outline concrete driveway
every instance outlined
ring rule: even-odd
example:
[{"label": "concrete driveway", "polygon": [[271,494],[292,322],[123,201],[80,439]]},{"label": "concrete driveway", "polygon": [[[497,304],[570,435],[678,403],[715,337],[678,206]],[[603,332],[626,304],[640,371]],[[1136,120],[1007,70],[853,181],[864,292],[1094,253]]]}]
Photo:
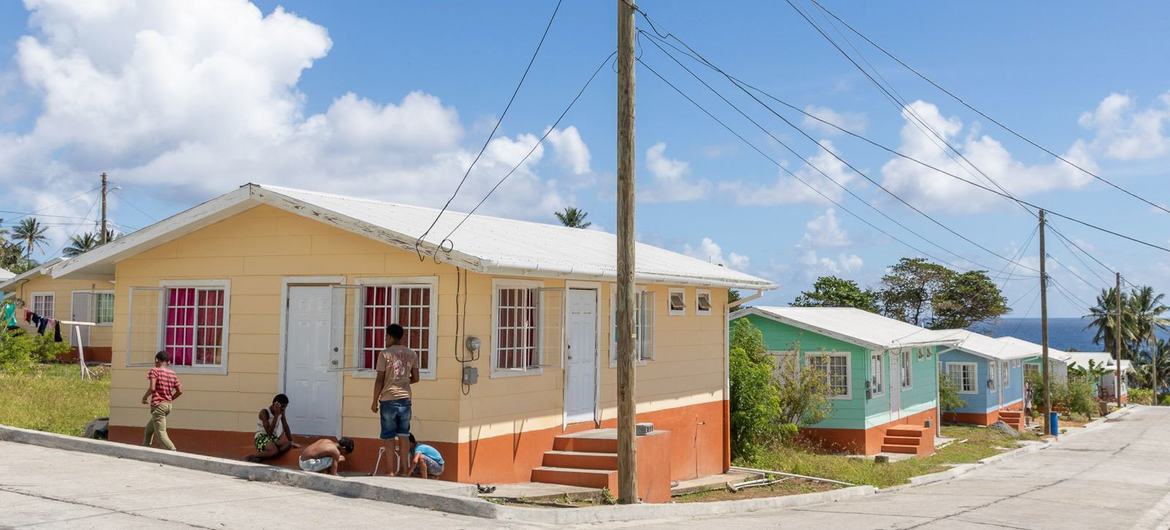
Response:
[{"label": "concrete driveway", "polygon": [[[621,523],[606,527],[677,528],[828,528],[833,530],[895,528],[952,529],[956,528],[1091,529],[1170,528],[1170,408],[1144,408],[1092,430],[1069,437],[1055,447],[988,465],[957,480],[914,488],[905,488],[832,504],[735,516]],[[148,463],[0,441],[0,527],[73,528],[369,528],[405,524],[412,528],[492,528],[505,526],[501,522],[453,515],[361,499],[347,499],[322,493]]]}]

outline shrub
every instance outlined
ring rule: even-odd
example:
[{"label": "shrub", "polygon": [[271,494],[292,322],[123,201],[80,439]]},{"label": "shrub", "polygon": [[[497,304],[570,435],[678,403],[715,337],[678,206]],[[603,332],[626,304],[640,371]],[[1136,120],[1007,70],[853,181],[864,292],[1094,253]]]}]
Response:
[{"label": "shrub", "polygon": [[69,351],[71,347],[65,342],[58,343],[53,341],[52,337],[18,332],[13,333],[0,333],[0,372],[9,373],[22,373],[26,372],[39,363],[55,360]]},{"label": "shrub", "polygon": [[[786,426],[790,425],[794,428],[800,426],[818,423],[829,417],[832,411],[832,406],[829,399],[831,390],[826,375],[823,371],[810,369],[800,370],[796,353],[780,357],[774,379],[778,397],[778,414],[777,421]],[[799,344],[793,349],[799,352]],[[782,436],[787,442],[791,439]]]},{"label": "shrub", "polygon": [[1099,410],[1093,386],[1091,382],[1084,378],[1072,377],[1069,381],[1064,399],[1064,403],[1070,412],[1085,415],[1091,420],[1095,412]]},{"label": "shrub", "polygon": [[1163,395],[1160,400],[1159,404],[1162,406],[1170,406],[1170,395]]},{"label": "shrub", "polygon": [[1130,389],[1128,395],[1130,403],[1145,405],[1153,405],[1153,392],[1149,389]]},{"label": "shrub", "polygon": [[965,406],[965,401],[960,397],[957,385],[944,373],[939,373],[939,392],[940,406],[944,412],[950,412]]},{"label": "shrub", "polygon": [[776,439],[778,426],[776,420],[779,410],[778,390],[772,382],[772,363],[766,352],[761,332],[744,319],[736,320],[732,330],[730,354],[730,410],[732,457],[739,459],[748,457]]}]

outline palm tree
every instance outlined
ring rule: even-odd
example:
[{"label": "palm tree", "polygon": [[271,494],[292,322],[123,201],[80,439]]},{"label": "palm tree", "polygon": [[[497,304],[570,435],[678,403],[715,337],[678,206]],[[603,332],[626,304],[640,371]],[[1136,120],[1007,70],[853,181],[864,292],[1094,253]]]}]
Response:
[{"label": "palm tree", "polygon": [[1096,329],[1093,339],[1093,344],[1100,344],[1107,348],[1114,348],[1115,338],[1119,332],[1122,340],[1122,358],[1128,357],[1126,350],[1126,345],[1131,343],[1135,336],[1133,320],[1133,316],[1128,306],[1126,293],[1122,293],[1122,314],[1120,332],[1117,328],[1117,290],[1113,288],[1103,289],[1097,297],[1096,305],[1090,308],[1090,314],[1084,317],[1092,319],[1085,329]]},{"label": "palm tree", "polygon": [[91,232],[71,236],[70,241],[63,251],[63,254],[68,257],[75,257],[96,248],[100,245],[100,240],[97,235]]},{"label": "palm tree", "polygon": [[[1164,294],[1155,294],[1153,288],[1149,286],[1137,287],[1131,292],[1127,312],[1131,312],[1133,316],[1134,335],[1133,339],[1136,346],[1145,348],[1152,356],[1152,364],[1160,367],[1157,330],[1167,330],[1170,325],[1170,319],[1164,315],[1170,308],[1163,304]],[[1159,370],[1152,371],[1153,379],[1154,398],[1156,403],[1158,398]]]},{"label": "palm tree", "polygon": [[588,228],[592,223],[584,220],[588,217],[588,213],[575,207],[567,207],[562,211],[554,212],[555,215],[562,224],[567,227],[580,228]]},{"label": "palm tree", "polygon": [[30,259],[34,250],[38,248],[43,248],[47,238],[46,233],[49,230],[34,217],[29,217],[24,219],[13,229],[12,234],[15,240],[21,242],[24,246],[26,255],[26,259]]}]

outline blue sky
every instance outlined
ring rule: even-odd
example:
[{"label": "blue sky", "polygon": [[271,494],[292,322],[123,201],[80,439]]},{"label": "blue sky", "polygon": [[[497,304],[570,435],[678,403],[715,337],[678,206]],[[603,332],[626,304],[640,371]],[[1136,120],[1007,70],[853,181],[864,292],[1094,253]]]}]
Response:
[{"label": "blue sky", "polygon": [[[91,187],[104,169],[117,184],[113,216],[126,229],[145,225],[251,179],[435,205],[445,198],[501,111],[555,3],[549,2],[284,2],[221,0],[201,9],[185,3],[83,9],[54,1],[0,4],[0,183],[9,190],[0,209],[93,219],[91,194],[55,205]],[[1123,187],[1164,204],[1170,144],[1170,72],[1166,66],[1170,4],[1131,2],[1124,10],[1104,3],[859,3],[825,0],[825,6],[944,86],[1059,153],[1071,153]],[[818,275],[833,273],[875,286],[885,267],[913,252],[813,196],[642,69],[638,71],[637,131],[640,192],[638,232],[643,241],[725,262],[782,284],[766,301],[785,304]],[[674,32],[728,71],[787,101],[826,116],[879,142],[950,164],[919,132],[908,131],[901,113],[783,2],[726,2],[716,9],[705,3],[646,0],[640,4],[664,30]],[[947,98],[854,38],[852,42],[913,107],[997,181],[1031,201],[1170,247],[1169,217],[1063,166]],[[490,213],[546,221],[558,206],[577,205],[606,230],[613,228],[614,74],[607,66],[558,129],[556,139],[488,204]],[[542,133],[615,43],[613,4],[566,0],[489,157],[460,201],[472,201]],[[1014,256],[1033,230],[1034,220],[1012,205],[942,176],[888,164],[891,156],[824,129],[801,125],[852,164],[962,234],[1003,255]],[[1170,256],[1057,219],[1054,225],[1132,281],[1169,289]],[[849,190],[929,239],[997,272],[1006,265],[895,202],[860,177],[836,167]],[[728,109],[646,41],[642,58],[791,170],[809,172],[800,160]],[[1051,313],[1068,317],[1085,312],[1075,298],[1091,302],[1100,279],[1058,242],[1050,238],[1053,276],[1071,293],[1053,292]],[[819,148],[714,77],[707,78],[770,131],[828,173],[834,164]],[[1037,315],[1035,280],[1004,281],[1016,316]],[[844,206],[919,248],[941,254],[849,196],[839,198]],[[61,217],[47,255],[88,221]],[[1035,266],[1035,241],[1021,261]],[[807,174],[824,189],[839,195],[816,174]]]}]

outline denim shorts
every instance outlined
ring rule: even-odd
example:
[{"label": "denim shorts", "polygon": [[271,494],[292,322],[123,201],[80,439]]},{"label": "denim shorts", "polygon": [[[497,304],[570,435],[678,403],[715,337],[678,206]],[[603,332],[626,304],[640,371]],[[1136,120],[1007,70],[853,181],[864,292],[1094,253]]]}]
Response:
[{"label": "denim shorts", "polygon": [[379,409],[380,415],[381,433],[380,438],[384,440],[399,437],[405,437],[410,434],[411,412],[411,398],[381,401]]},{"label": "denim shorts", "polygon": [[[422,455],[422,459],[427,467],[428,476],[435,477],[441,475],[444,469],[444,465],[437,462],[426,455]],[[412,476],[421,476],[421,468],[415,469]]]}]

